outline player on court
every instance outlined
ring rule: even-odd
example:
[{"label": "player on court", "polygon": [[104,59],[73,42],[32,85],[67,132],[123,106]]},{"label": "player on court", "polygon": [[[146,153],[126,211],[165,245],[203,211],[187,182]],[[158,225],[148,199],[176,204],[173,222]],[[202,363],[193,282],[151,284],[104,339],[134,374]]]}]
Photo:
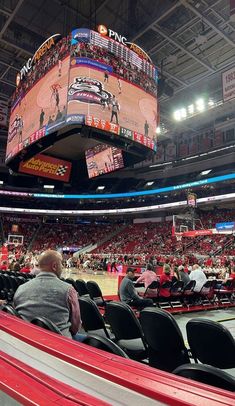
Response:
[{"label": "player on court", "polygon": [[[51,87],[52,94],[51,95],[51,105],[54,104],[55,102],[55,108],[56,106],[58,110],[59,104],[59,100],[60,102],[59,95],[59,91],[58,89],[62,87],[58,84],[53,84]],[[54,103],[53,102],[54,99]]]},{"label": "player on court", "polygon": [[104,72],[104,83],[108,82],[106,83],[108,83],[109,77],[109,71],[106,69]]},{"label": "player on court", "polygon": [[110,121],[111,123],[113,119],[115,116],[116,122],[117,126],[119,124],[118,119],[118,112],[120,111],[120,107],[118,101],[115,96],[114,94],[111,102],[111,117]]},{"label": "player on court", "polygon": [[120,78],[117,78],[118,86],[118,93],[121,94],[122,92],[121,82]]}]

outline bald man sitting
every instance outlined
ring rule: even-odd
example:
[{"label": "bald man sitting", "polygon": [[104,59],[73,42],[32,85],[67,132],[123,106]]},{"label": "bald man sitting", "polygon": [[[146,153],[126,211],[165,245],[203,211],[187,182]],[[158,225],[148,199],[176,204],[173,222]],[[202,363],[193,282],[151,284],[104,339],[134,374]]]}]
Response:
[{"label": "bald man sitting", "polygon": [[13,299],[14,306],[18,313],[24,318],[29,321],[36,317],[45,317],[54,323],[60,330],[63,335],[82,342],[85,336],[77,333],[81,326],[80,311],[77,294],[74,288],[69,284],[60,280],[62,269],[62,258],[61,254],[53,250],[46,250],[39,258],[38,264],[40,269],[39,273],[35,278],[24,284],[18,287]]}]

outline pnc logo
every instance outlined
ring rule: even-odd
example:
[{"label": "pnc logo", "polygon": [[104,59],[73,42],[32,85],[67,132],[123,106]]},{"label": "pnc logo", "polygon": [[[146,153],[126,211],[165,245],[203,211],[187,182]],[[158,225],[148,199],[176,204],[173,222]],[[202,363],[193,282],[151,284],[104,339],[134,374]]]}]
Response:
[{"label": "pnc logo", "polygon": [[98,32],[103,36],[107,36],[125,45],[127,40],[126,37],[123,36],[112,30],[107,28],[107,27],[103,25],[99,25],[97,28]]},{"label": "pnc logo", "polygon": [[106,36],[108,33],[108,28],[107,30],[106,26],[102,25],[99,25],[98,28],[98,32],[102,35]]}]

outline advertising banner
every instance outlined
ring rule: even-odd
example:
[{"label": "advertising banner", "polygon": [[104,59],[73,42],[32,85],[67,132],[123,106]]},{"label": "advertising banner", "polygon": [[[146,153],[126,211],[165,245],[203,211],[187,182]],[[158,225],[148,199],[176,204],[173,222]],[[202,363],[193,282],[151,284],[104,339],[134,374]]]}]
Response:
[{"label": "advertising banner", "polygon": [[63,160],[47,156],[42,154],[39,154],[34,157],[24,162],[20,162],[19,171],[23,173],[31,174],[32,175],[44,177],[61,181],[68,182],[70,177],[71,170],[72,164],[68,161]]}]

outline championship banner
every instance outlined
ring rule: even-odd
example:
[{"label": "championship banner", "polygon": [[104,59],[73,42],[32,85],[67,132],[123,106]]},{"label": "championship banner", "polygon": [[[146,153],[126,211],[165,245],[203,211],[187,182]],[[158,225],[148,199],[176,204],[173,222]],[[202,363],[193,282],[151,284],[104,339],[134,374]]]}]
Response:
[{"label": "championship banner", "polygon": [[69,161],[66,161],[48,156],[41,154],[39,154],[25,162],[21,162],[19,168],[20,172],[29,174],[37,176],[44,177],[61,181],[65,182],[69,181],[72,165]]},{"label": "championship banner", "polygon": [[4,100],[0,99],[0,127],[7,127],[8,125],[7,121],[8,117],[8,102]]},{"label": "championship banner", "polygon": [[228,101],[234,98],[235,98],[235,66],[227,71],[222,73],[222,82],[223,94],[223,98],[224,102]]}]

